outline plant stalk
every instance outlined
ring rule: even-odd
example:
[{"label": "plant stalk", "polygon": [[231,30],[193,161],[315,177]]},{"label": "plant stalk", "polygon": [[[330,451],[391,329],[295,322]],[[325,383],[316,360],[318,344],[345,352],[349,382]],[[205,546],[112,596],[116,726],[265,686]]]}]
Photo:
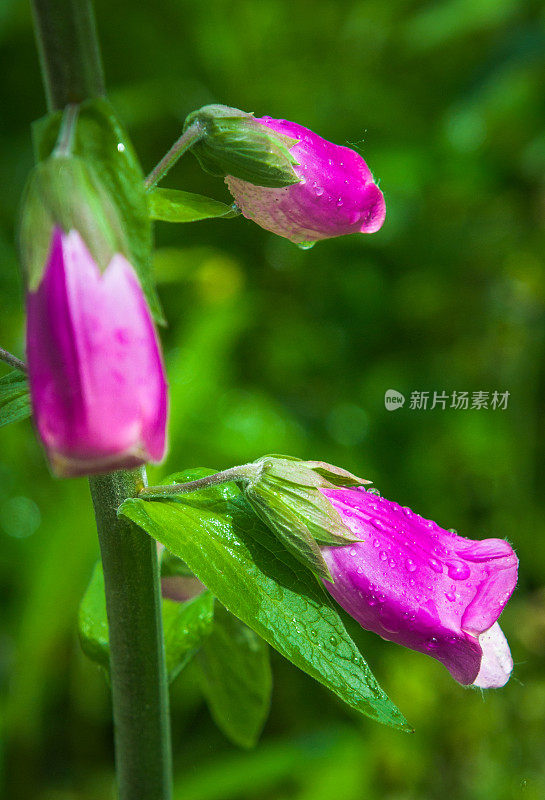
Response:
[{"label": "plant stalk", "polygon": [[168,800],[171,796],[171,761],[167,679],[163,643],[157,550],[155,541],[130,521],[117,515],[117,508],[127,497],[136,497],[145,484],[145,473],[143,469],[117,472],[89,478],[97,524],[105,583],[110,645],[110,666],[115,736],[116,768],[120,800]]},{"label": "plant stalk", "polygon": [[9,365],[25,373],[27,370],[26,364],[8,351],[3,348],[0,348],[0,360]]},{"label": "plant stalk", "polygon": [[169,496],[189,493],[210,487],[215,485],[222,484],[232,481],[245,484],[259,477],[262,469],[261,465],[249,464],[233,467],[223,471],[198,479],[182,484],[178,483],[148,487],[142,488],[138,495],[145,499],[158,499]]},{"label": "plant stalk", "polygon": [[46,96],[49,111],[59,110],[70,104],[76,104],[90,98],[104,96],[105,92],[102,65],[92,4],[91,0],[32,0],[35,32]]},{"label": "plant stalk", "polygon": [[144,183],[147,191],[151,191],[175,164],[182,155],[197,141],[204,135],[202,128],[197,122],[189,126],[145,179]]},{"label": "plant stalk", "polygon": [[[90,477],[90,487],[95,513],[103,565],[110,643],[110,670],[115,736],[115,755],[119,800],[171,800],[171,756],[168,695],[161,613],[160,583],[156,544],[146,533],[129,521],[117,516],[117,508],[127,498],[136,496],[146,483],[146,474],[144,468]],[[103,74],[91,0],[32,0],[36,35],[49,112],[104,94]]]}]

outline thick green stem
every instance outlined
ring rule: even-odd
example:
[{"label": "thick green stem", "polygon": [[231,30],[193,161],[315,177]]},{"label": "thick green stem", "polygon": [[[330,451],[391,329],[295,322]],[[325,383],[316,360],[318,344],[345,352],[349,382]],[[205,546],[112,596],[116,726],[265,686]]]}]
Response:
[{"label": "thick green stem", "polygon": [[[160,588],[156,544],[145,532],[127,520],[117,517],[117,508],[127,497],[136,497],[147,481],[144,468],[135,471],[117,472],[89,478],[103,563],[110,642],[110,668],[115,735],[115,752],[119,800],[171,800],[171,756],[167,682],[162,627]],[[56,110],[104,94],[103,75],[91,0],[32,0],[36,34],[49,110]]]},{"label": "thick green stem", "polygon": [[146,483],[144,469],[127,472],[118,472],[89,478],[97,523],[104,573],[110,644],[110,666],[115,734],[116,768],[120,800],[168,800],[171,796],[171,769],[168,691],[161,618],[161,604],[156,543],[142,530],[115,512],[124,499],[136,496]]},{"label": "thick green stem", "polygon": [[48,107],[50,111],[58,110],[71,103],[79,103],[86,99],[105,95],[103,73],[92,4],[91,0],[32,0],[35,24],[35,31]]}]

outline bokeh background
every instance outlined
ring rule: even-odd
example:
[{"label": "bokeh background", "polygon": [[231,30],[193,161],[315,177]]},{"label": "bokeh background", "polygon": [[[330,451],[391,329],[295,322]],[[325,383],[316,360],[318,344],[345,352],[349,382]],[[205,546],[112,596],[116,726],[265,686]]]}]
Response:
[{"label": "bokeh background", "polygon": [[[545,795],[545,672],[544,381],[545,113],[545,7],[530,0],[345,0],[315,0],[96,2],[109,91],[148,171],[178,135],[187,112],[215,101],[303,123],[336,143],[356,143],[379,180],[387,201],[387,222],[378,234],[330,240],[304,252],[243,219],[157,227],[156,275],[170,327],[162,333],[172,392],[169,457],[151,479],[190,466],[227,467],[272,451],[332,461],[373,479],[383,494],[471,537],[506,536],[521,556],[520,584],[502,619],[516,662],[515,674],[505,690],[483,694],[457,686],[440,664],[368,634],[365,655],[382,685],[416,728],[412,736],[391,731],[356,715],[277,655],[273,659],[275,685],[271,715],[258,748],[239,751],[214,727],[189,668],[172,687],[176,797],[185,800],[408,800],[541,800]],[[28,421],[0,430],[0,656],[2,785],[9,800],[105,800],[112,796],[112,736],[108,688],[98,670],[81,654],[75,631],[76,610],[98,552],[86,482],[52,480]],[[29,8],[19,0],[3,0],[0,9],[0,239],[1,345],[23,354],[23,319],[14,232],[18,203],[32,160],[29,124],[45,111]],[[400,391],[510,391],[508,410],[385,410],[384,392],[391,387]],[[194,158],[186,156],[163,184],[229,200],[223,182],[201,173]]]}]

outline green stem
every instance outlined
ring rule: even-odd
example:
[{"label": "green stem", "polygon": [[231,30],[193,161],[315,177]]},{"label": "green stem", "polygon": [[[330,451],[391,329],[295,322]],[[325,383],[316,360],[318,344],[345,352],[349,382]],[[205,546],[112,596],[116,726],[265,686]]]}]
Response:
[{"label": "green stem", "polygon": [[25,373],[27,370],[26,364],[8,351],[3,348],[0,348],[0,360],[13,367]]},{"label": "green stem", "polygon": [[149,191],[155,187],[158,183],[174,165],[183,154],[197,141],[203,136],[203,130],[199,123],[192,123],[183,133],[166,154],[145,179],[145,187]]},{"label": "green stem", "polygon": [[245,465],[233,467],[226,470],[185,483],[181,484],[177,483],[173,484],[155,486],[143,488],[138,494],[145,499],[158,499],[170,495],[185,494],[232,481],[239,483],[246,484],[258,478],[262,470],[262,466],[250,463]]},{"label": "green stem", "polygon": [[[147,482],[144,468],[91,477],[90,485],[96,519],[103,565],[110,641],[110,668],[115,736],[115,752],[119,800],[171,800],[171,755],[167,681],[161,615],[160,584],[156,544],[145,532],[127,520],[117,517],[117,508],[127,497],[136,497]],[[36,34],[49,110],[53,111],[104,94],[103,76],[91,0],[33,0]]]},{"label": "green stem", "polygon": [[145,484],[144,468],[129,472],[116,472],[89,478],[97,525],[104,573],[110,644],[110,668],[115,734],[116,768],[120,800],[168,800],[171,796],[171,767],[167,680],[162,629],[157,550],[155,541],[138,527],[116,513],[119,506],[127,497],[136,497]]},{"label": "green stem", "polygon": [[58,110],[71,103],[77,104],[88,98],[103,96],[105,92],[102,66],[92,4],[91,0],[32,0],[36,37],[48,107],[50,111]]}]

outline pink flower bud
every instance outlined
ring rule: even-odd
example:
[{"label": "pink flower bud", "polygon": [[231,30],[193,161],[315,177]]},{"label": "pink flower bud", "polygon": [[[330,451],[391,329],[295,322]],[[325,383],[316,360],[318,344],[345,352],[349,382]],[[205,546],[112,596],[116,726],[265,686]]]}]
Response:
[{"label": "pink flower bud", "polygon": [[105,270],[101,272],[78,232],[74,229],[67,234],[57,227],[53,232],[48,260],[39,285],[27,294],[27,351],[30,386],[35,423],[55,474],[71,476],[135,467],[147,461],[159,461],[164,455],[167,408],[166,382],[157,335],[137,277],[130,263],[120,254],[114,255]]},{"label": "pink flower bud", "polygon": [[266,229],[300,244],[357,232],[371,233],[380,229],[385,219],[385,204],[383,196],[363,158],[352,149],[331,143],[299,124],[283,120],[264,117],[255,120],[274,131],[299,141],[289,149],[298,162],[293,168],[301,182],[281,188],[265,188],[229,175],[225,179],[229,189],[244,216]]},{"label": "pink flower bud", "polygon": [[518,560],[511,546],[501,538],[474,541],[442,529],[434,522],[424,519],[409,509],[359,488],[321,490],[360,541],[342,547],[323,547],[322,552],[334,582],[324,581],[326,588],[339,604],[367,630],[377,633],[383,638],[432,656],[444,664],[458,682],[486,688],[501,687],[508,681],[513,667],[509,647],[497,621],[516,585]]}]

